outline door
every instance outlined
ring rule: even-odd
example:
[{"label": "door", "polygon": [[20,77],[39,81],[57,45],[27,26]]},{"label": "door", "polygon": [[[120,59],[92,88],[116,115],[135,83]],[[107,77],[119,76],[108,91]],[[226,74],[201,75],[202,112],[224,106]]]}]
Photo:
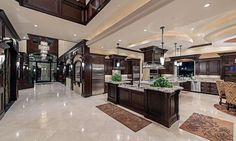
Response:
[{"label": "door", "polygon": [[45,62],[36,62],[36,80],[37,84],[39,82],[51,82],[51,63]]}]

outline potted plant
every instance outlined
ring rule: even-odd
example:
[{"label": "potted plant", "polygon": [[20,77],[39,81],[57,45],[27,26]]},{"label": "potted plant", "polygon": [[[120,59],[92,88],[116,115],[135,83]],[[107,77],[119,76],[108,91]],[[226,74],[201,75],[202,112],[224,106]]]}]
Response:
[{"label": "potted plant", "polygon": [[121,74],[117,73],[115,73],[112,77],[112,81],[118,82],[122,81],[122,77]]},{"label": "potted plant", "polygon": [[172,88],[173,86],[173,85],[169,80],[162,76],[160,77],[159,77],[153,82],[152,86],[155,87],[168,88]]}]

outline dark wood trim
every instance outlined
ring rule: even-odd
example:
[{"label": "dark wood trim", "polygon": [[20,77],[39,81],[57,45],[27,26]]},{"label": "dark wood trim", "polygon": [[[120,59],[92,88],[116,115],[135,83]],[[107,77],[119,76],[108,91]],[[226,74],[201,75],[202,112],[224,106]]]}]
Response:
[{"label": "dark wood trim", "polygon": [[[88,19],[86,20],[88,21],[85,21],[84,25],[87,25],[99,12],[112,0],[104,0],[103,4],[99,6],[97,10],[96,9],[96,13]],[[88,4],[86,5],[86,9],[89,9],[89,5],[94,1],[96,0],[90,0]],[[84,16],[85,18],[85,13]]]},{"label": "dark wood trim", "polygon": [[122,47],[117,47],[115,48],[125,50],[138,53],[145,53],[142,51],[140,51],[126,48]]},{"label": "dark wood trim", "polygon": [[182,56],[170,57],[171,61],[173,61],[183,59],[187,59],[198,60],[200,56],[200,54],[196,54],[194,55],[190,55]]},{"label": "dark wood trim", "polygon": [[190,46],[188,49],[196,48],[200,47],[209,46],[213,44],[211,43],[205,43],[207,44],[202,44]]},{"label": "dark wood trim", "polygon": [[[85,26],[104,8],[111,0],[90,0],[88,4],[78,1],[77,2],[70,0],[57,0],[57,9],[51,11],[43,8],[38,7],[34,5],[27,3],[27,0],[16,0],[19,4],[21,6],[38,11],[44,13],[57,17],[73,22],[78,23]],[[92,7],[91,3],[95,2],[93,1],[97,1],[99,4],[99,6],[90,14],[93,14],[89,17],[88,13],[91,7]],[[68,15],[68,11],[69,13],[71,12],[70,10],[74,11],[77,10],[77,12],[80,12],[79,17],[75,15],[69,16]],[[64,12],[66,11],[67,13],[67,15],[63,15],[63,10],[63,6],[67,6],[67,8]]]},{"label": "dark wood trim", "polygon": [[0,10],[0,17],[2,20],[4,24],[9,30],[13,36],[14,38],[15,39],[19,41],[21,40],[19,36],[14,28],[11,23],[4,11],[1,9]]}]

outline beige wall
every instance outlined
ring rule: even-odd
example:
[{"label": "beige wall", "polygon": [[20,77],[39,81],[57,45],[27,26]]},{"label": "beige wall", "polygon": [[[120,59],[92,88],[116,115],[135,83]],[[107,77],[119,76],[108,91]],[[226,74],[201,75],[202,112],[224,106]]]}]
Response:
[{"label": "beige wall", "polygon": [[65,53],[67,51],[73,47],[76,43],[72,42],[65,41],[61,40],[59,40],[58,45],[58,55],[59,57]]},{"label": "beige wall", "polygon": [[27,44],[26,40],[23,40],[19,42],[19,52],[23,52],[26,53],[27,51]]}]

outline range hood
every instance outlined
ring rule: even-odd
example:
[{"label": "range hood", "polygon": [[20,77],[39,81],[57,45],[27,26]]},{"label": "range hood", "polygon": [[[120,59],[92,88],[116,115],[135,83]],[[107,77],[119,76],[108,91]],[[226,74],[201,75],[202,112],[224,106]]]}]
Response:
[{"label": "range hood", "polygon": [[160,58],[164,55],[162,54],[167,52],[167,50],[166,49],[162,49],[156,46],[150,46],[148,47],[139,49],[144,52],[144,61],[143,68],[158,69],[165,69],[165,68],[162,64],[161,66]]},{"label": "range hood", "polygon": [[155,62],[144,62],[143,67],[144,68],[154,69],[152,70],[156,69],[165,69],[165,67],[159,63]]}]

